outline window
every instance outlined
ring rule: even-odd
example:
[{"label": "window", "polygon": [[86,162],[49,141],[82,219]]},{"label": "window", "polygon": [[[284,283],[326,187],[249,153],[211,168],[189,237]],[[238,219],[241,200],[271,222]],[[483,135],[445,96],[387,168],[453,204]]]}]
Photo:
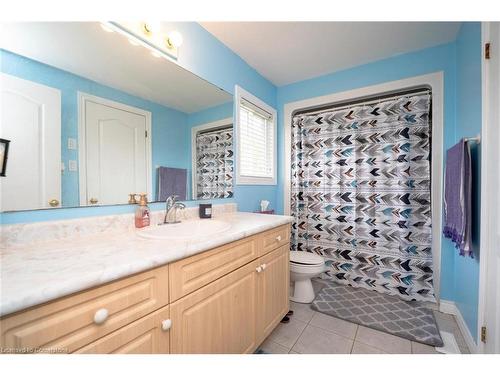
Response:
[{"label": "window", "polygon": [[276,111],[260,100],[237,86],[236,88],[237,108],[236,124],[238,151],[237,154],[237,176],[236,183],[240,185],[272,185],[276,184]]}]

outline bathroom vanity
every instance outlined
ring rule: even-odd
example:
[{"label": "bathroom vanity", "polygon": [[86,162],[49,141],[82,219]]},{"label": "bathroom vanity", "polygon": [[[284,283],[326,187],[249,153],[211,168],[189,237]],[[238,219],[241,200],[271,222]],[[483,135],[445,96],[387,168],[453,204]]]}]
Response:
[{"label": "bathroom vanity", "polygon": [[[166,239],[147,239],[132,233],[116,235],[116,254],[109,247],[103,261],[108,269],[101,276],[108,272],[114,280],[52,299],[28,308],[21,308],[31,298],[10,292],[2,298],[2,303],[12,301],[3,311],[13,310],[0,319],[1,345],[4,351],[16,348],[21,352],[68,353],[252,353],[277,325],[289,310],[289,252],[290,230],[289,217],[252,214],[235,213],[224,218],[232,227],[208,240],[174,241]],[[139,245],[145,257],[164,264],[118,278],[111,268],[121,266],[120,241]],[[8,275],[15,261],[8,253],[2,258],[7,261],[2,290],[6,290],[24,275]],[[63,246],[59,241],[51,241],[32,251],[40,255],[38,260],[28,256],[35,270],[37,261],[43,263],[43,248]],[[66,275],[46,275],[46,279],[56,283],[71,274],[70,270]],[[55,285],[36,285],[42,295]],[[86,265],[76,266],[76,273],[84,273]],[[66,288],[61,287],[60,294],[70,292],[68,279]],[[83,240],[87,245],[99,236]],[[29,272],[30,264],[26,264],[25,272]],[[78,252],[78,242],[72,250]],[[162,252],[164,259],[157,258]],[[59,251],[60,256],[69,255]],[[73,288],[79,287],[72,281]],[[224,243],[214,247],[214,243]],[[76,281],[80,276],[74,275]]]}]

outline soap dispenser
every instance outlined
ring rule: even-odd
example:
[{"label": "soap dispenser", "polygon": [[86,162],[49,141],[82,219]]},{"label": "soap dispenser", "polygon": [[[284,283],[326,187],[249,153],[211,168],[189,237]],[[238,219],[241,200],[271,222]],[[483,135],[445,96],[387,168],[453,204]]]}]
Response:
[{"label": "soap dispenser", "polygon": [[138,228],[142,228],[150,225],[150,210],[147,204],[147,194],[143,192],[140,196],[139,206],[137,208],[135,214],[135,227]]}]

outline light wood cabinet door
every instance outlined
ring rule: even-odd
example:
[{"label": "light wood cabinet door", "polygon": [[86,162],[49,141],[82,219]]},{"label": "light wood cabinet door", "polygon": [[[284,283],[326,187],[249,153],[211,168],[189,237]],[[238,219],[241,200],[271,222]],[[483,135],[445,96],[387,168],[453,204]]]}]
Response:
[{"label": "light wood cabinet door", "polygon": [[254,261],[171,304],[171,317],[172,323],[171,334],[171,353],[252,353],[256,348],[256,331],[257,295],[256,291],[257,281],[257,261]]},{"label": "light wood cabinet door", "polygon": [[287,244],[258,259],[259,266],[261,270],[258,274],[257,280],[258,284],[257,289],[258,294],[257,337],[259,343],[267,337],[279,323],[289,310],[289,244]]},{"label": "light wood cabinet door", "polygon": [[94,342],[78,350],[74,353],[95,354],[169,354],[169,326],[170,320],[169,307],[167,306],[136,321]]},{"label": "light wood cabinet door", "polygon": [[43,349],[48,352],[65,353],[74,351],[168,304],[168,267],[164,266],[119,280],[106,285],[63,298],[4,318],[0,319],[1,347],[5,349]]}]

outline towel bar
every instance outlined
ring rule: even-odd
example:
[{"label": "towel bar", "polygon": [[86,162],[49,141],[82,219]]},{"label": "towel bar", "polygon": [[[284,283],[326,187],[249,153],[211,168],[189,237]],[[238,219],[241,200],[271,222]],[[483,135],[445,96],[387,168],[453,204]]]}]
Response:
[{"label": "towel bar", "polygon": [[473,141],[478,143],[476,144],[480,144],[481,140],[481,138],[480,134],[476,134],[478,135],[475,137],[468,137],[464,138],[464,141],[466,142]]}]

